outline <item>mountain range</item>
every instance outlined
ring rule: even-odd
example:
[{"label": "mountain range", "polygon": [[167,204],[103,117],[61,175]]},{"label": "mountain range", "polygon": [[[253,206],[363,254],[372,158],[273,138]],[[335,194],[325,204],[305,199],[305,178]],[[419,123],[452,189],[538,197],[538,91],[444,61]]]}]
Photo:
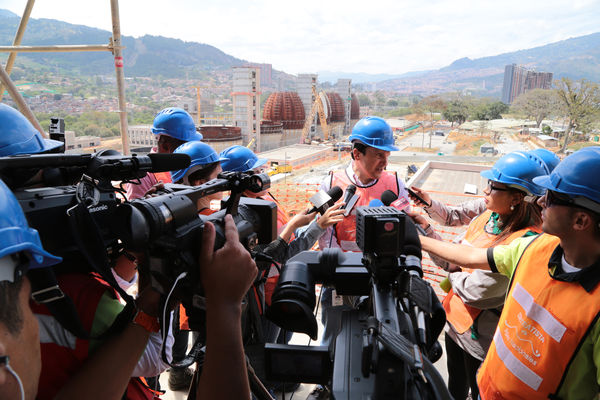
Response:
[{"label": "mountain range", "polygon": [[[573,79],[585,78],[594,81],[600,81],[600,32],[536,47],[477,59],[462,58],[439,70],[409,72],[401,75],[392,75],[321,71],[318,80],[334,82],[337,78],[351,78],[354,83],[375,83],[376,89],[411,94],[426,94],[451,91],[468,91],[474,94],[499,96],[501,89],[505,65],[515,63],[540,71],[554,72],[554,78],[569,77]],[[123,35],[125,74],[130,77],[141,76],[156,78],[204,78],[219,71],[229,73],[231,67],[247,64],[249,62],[227,54],[212,45],[156,36],[146,35],[138,38]],[[23,40],[22,45],[77,44],[107,44],[111,35],[109,31],[47,19],[30,19]],[[55,71],[83,75],[109,75],[115,73],[111,58],[101,52],[79,53],[22,53],[17,57]],[[20,19],[17,15],[7,10],[0,9],[0,45],[11,45]],[[280,71],[273,70],[274,79],[281,77],[290,82],[291,76]],[[0,59],[6,59],[6,53],[0,53]]]}]

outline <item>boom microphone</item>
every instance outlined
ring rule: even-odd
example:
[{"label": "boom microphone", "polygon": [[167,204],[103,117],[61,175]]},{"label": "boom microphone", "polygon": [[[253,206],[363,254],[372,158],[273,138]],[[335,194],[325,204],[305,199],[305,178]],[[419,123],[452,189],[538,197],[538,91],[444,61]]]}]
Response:
[{"label": "boom microphone", "polygon": [[318,212],[322,215],[328,208],[334,204],[341,198],[343,193],[341,188],[339,186],[335,186],[331,188],[326,192],[321,190],[311,197],[309,201],[314,205],[307,213],[308,214],[315,212]]}]

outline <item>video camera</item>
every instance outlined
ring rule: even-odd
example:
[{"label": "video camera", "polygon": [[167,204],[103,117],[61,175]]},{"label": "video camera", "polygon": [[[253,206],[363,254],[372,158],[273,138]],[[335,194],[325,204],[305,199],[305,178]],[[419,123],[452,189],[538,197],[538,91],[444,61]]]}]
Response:
[{"label": "video camera", "polygon": [[331,388],[334,399],[427,399],[450,398],[442,378],[432,365],[441,355],[441,347],[436,340],[445,323],[445,313],[432,288],[422,278],[420,242],[413,222],[404,214],[392,207],[359,207],[357,211],[356,240],[362,252],[343,252],[339,249],[325,249],[321,252],[306,251],[290,259],[284,267],[272,297],[272,305],[267,311],[267,317],[284,329],[308,334],[312,339],[317,340],[317,324],[313,311],[316,305],[315,284],[334,287],[339,295],[357,296],[354,309],[343,312],[341,327],[332,349],[321,346],[294,346],[271,344],[265,345],[267,378],[278,381],[328,384]]},{"label": "video camera", "polygon": [[[227,172],[219,174],[218,178],[200,186],[167,185],[168,192],[151,198],[126,201],[122,184],[135,183],[148,172],[160,172],[186,168],[190,163],[190,157],[184,154],[150,154],[146,156],[122,156],[116,150],[94,154],[69,155],[61,154],[0,157],[0,177],[8,182],[24,211],[30,226],[38,231],[46,250],[63,258],[62,268],[97,272],[128,302],[133,300],[117,284],[110,269],[109,255],[114,253],[121,247],[144,254],[146,262],[141,264],[140,273],[149,277],[157,290],[166,295],[178,277],[182,278],[178,285],[179,295],[186,307],[202,308],[202,289],[197,266],[203,226],[206,221],[211,221],[216,227],[215,250],[224,244],[224,215],[232,214],[242,242],[250,251],[257,243],[270,243],[276,235],[276,206],[271,202],[258,199],[241,198],[245,190],[260,192],[271,186],[268,175],[249,172]],[[220,191],[232,192],[221,211],[209,216],[199,216],[196,203],[199,198]],[[38,300],[48,303],[61,295],[57,285],[53,290],[45,290]],[[204,321],[190,321],[191,330],[201,329]],[[113,186],[113,181],[121,181],[120,189]],[[187,312],[192,316],[199,313]]]}]

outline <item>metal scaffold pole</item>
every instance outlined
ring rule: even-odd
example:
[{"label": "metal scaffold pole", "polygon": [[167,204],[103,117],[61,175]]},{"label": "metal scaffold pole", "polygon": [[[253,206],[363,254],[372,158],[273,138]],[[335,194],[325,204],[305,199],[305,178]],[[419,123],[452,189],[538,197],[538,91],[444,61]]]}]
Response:
[{"label": "metal scaffold pole", "polygon": [[[22,17],[13,41],[13,46],[18,46],[21,42],[34,4],[35,0],[28,0]],[[15,52],[11,52],[8,57],[5,68],[7,74],[10,75],[17,53]],[[2,100],[4,91],[4,85],[0,83],[0,101]]]},{"label": "metal scaffold pole", "polygon": [[125,93],[125,83],[122,52],[119,11],[118,0],[111,0],[112,29],[113,29],[112,45],[114,49],[114,56],[115,68],[118,92],[118,99],[120,120],[120,124],[122,144],[122,153],[125,155],[129,155],[130,151],[129,152],[128,134],[127,132],[128,126]]}]

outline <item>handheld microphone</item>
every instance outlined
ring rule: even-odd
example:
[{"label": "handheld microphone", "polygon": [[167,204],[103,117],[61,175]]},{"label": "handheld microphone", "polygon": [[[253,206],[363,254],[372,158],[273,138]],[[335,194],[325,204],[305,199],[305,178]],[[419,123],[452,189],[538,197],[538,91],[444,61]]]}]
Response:
[{"label": "handheld microphone", "polygon": [[318,212],[322,215],[327,209],[338,201],[342,196],[343,192],[339,186],[335,186],[331,188],[326,192],[321,190],[311,197],[309,200],[314,206],[306,213],[309,214],[314,212]]},{"label": "handheld microphone", "polygon": [[342,209],[347,210],[344,212],[344,216],[348,216],[357,201],[359,197],[355,195],[356,190],[356,186],[352,184],[351,184],[347,186],[343,202],[345,203],[344,205],[339,208]]},{"label": "handheld microphone", "polygon": [[[409,201],[404,198],[399,198],[392,190],[387,190],[382,193],[381,200],[384,205],[393,207],[397,209],[402,212],[410,204]],[[423,236],[427,236],[425,231],[420,225],[414,224],[419,234]]]},{"label": "handheld microphone", "polygon": [[381,200],[384,205],[393,207],[401,211],[410,205],[410,203],[405,197],[399,198],[392,190],[387,190],[382,193]]}]

